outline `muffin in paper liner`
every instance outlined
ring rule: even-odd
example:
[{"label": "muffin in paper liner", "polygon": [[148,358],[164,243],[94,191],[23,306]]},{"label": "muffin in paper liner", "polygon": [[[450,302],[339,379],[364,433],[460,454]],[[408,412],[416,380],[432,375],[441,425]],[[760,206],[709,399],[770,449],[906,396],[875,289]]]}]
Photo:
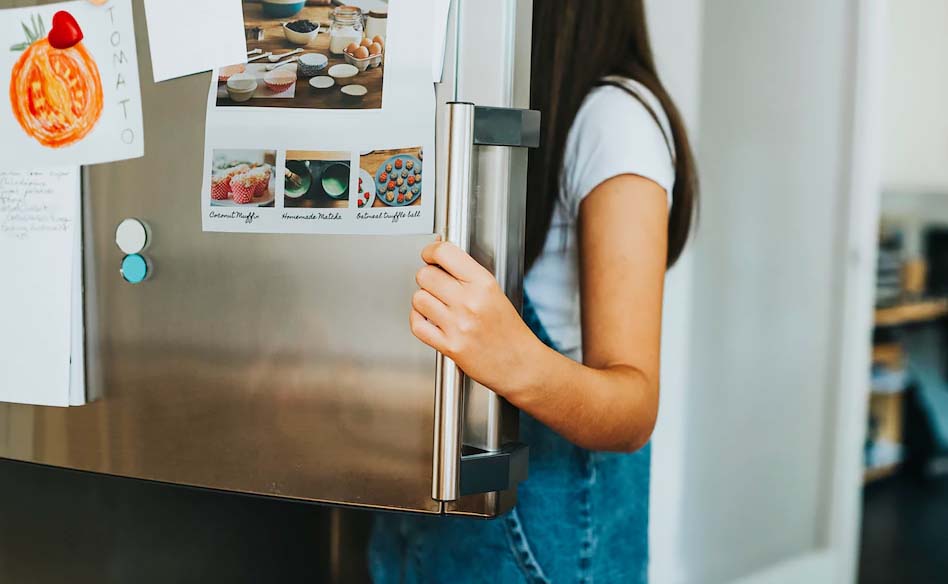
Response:
[{"label": "muffin in paper liner", "polygon": [[254,177],[255,183],[255,196],[262,196],[269,186],[270,179],[272,172],[268,166],[254,168],[249,174]]},{"label": "muffin in paper liner", "polygon": [[229,176],[216,175],[212,176],[211,193],[211,198],[214,200],[224,200],[228,199],[231,188],[231,180]]},{"label": "muffin in paper liner", "polygon": [[239,204],[246,204],[252,201],[256,189],[257,179],[249,173],[245,173],[236,176],[231,179],[231,188],[234,201]]}]

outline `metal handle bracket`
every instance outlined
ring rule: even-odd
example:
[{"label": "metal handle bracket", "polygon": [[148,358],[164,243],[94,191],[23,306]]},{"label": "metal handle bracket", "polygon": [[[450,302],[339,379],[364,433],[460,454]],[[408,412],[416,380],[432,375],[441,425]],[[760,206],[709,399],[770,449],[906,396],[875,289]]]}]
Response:
[{"label": "metal handle bracket", "polygon": [[508,444],[498,451],[485,451],[465,446],[462,452],[459,490],[461,496],[490,492],[508,490],[527,479],[528,471],[529,447],[525,444],[517,442]]},{"label": "metal handle bracket", "polygon": [[481,145],[535,148],[539,147],[540,118],[540,112],[532,110],[475,106],[474,111],[474,145]]}]

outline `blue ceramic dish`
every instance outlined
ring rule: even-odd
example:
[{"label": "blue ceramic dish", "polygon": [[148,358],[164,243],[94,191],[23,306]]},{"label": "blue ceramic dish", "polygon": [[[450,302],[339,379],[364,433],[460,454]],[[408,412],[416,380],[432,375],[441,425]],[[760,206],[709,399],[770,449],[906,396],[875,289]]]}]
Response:
[{"label": "blue ceramic dish", "polygon": [[[400,203],[395,199],[389,202],[386,197],[387,191],[386,186],[388,181],[381,181],[380,179],[382,174],[385,170],[387,164],[392,164],[394,169],[395,162],[398,158],[402,160],[404,169],[407,162],[411,161],[413,166],[408,174],[421,173],[422,161],[412,155],[400,154],[391,157],[379,165],[375,175],[377,190],[377,198],[387,205],[394,207],[400,207],[410,205],[421,196],[420,183],[417,189],[412,187],[416,185],[409,185],[403,180],[403,184],[396,187],[393,191],[395,198],[400,194],[404,195],[404,200]],[[401,177],[401,170],[398,170],[398,176]]]},{"label": "blue ceramic dish", "polygon": [[300,12],[306,4],[305,0],[262,0],[262,6],[264,15],[273,18],[284,18],[294,16]]}]

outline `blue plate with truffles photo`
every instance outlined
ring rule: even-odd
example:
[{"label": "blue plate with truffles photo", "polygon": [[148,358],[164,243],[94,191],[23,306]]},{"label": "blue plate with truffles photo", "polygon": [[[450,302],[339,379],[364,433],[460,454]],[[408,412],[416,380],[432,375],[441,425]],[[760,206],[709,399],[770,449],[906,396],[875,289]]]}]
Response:
[{"label": "blue plate with truffles photo", "polygon": [[376,172],[377,199],[390,206],[399,207],[411,205],[420,197],[422,189],[422,162],[414,156],[405,154],[399,154],[389,158],[379,166]]}]

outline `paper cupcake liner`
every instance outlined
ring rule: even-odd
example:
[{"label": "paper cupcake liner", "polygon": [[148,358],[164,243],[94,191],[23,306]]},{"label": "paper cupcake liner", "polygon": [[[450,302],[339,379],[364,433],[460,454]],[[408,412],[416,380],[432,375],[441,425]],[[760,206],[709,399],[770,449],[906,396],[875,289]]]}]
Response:
[{"label": "paper cupcake liner", "polygon": [[239,204],[246,204],[252,201],[255,191],[256,186],[255,181],[249,181],[244,177],[239,177],[239,179],[231,181],[232,192],[234,201]]},{"label": "paper cupcake liner", "polygon": [[267,87],[274,93],[278,94],[282,93],[286,91],[293,85],[294,85],[295,81],[283,84],[275,84],[267,83]]},{"label": "paper cupcake liner", "polygon": [[255,196],[261,196],[267,189],[269,185],[271,173],[268,169],[266,172],[260,172],[255,174],[254,177],[256,182],[255,185]]},{"label": "paper cupcake liner", "polygon": [[225,200],[228,198],[230,191],[230,179],[225,177],[212,179],[211,196],[212,200]]}]

